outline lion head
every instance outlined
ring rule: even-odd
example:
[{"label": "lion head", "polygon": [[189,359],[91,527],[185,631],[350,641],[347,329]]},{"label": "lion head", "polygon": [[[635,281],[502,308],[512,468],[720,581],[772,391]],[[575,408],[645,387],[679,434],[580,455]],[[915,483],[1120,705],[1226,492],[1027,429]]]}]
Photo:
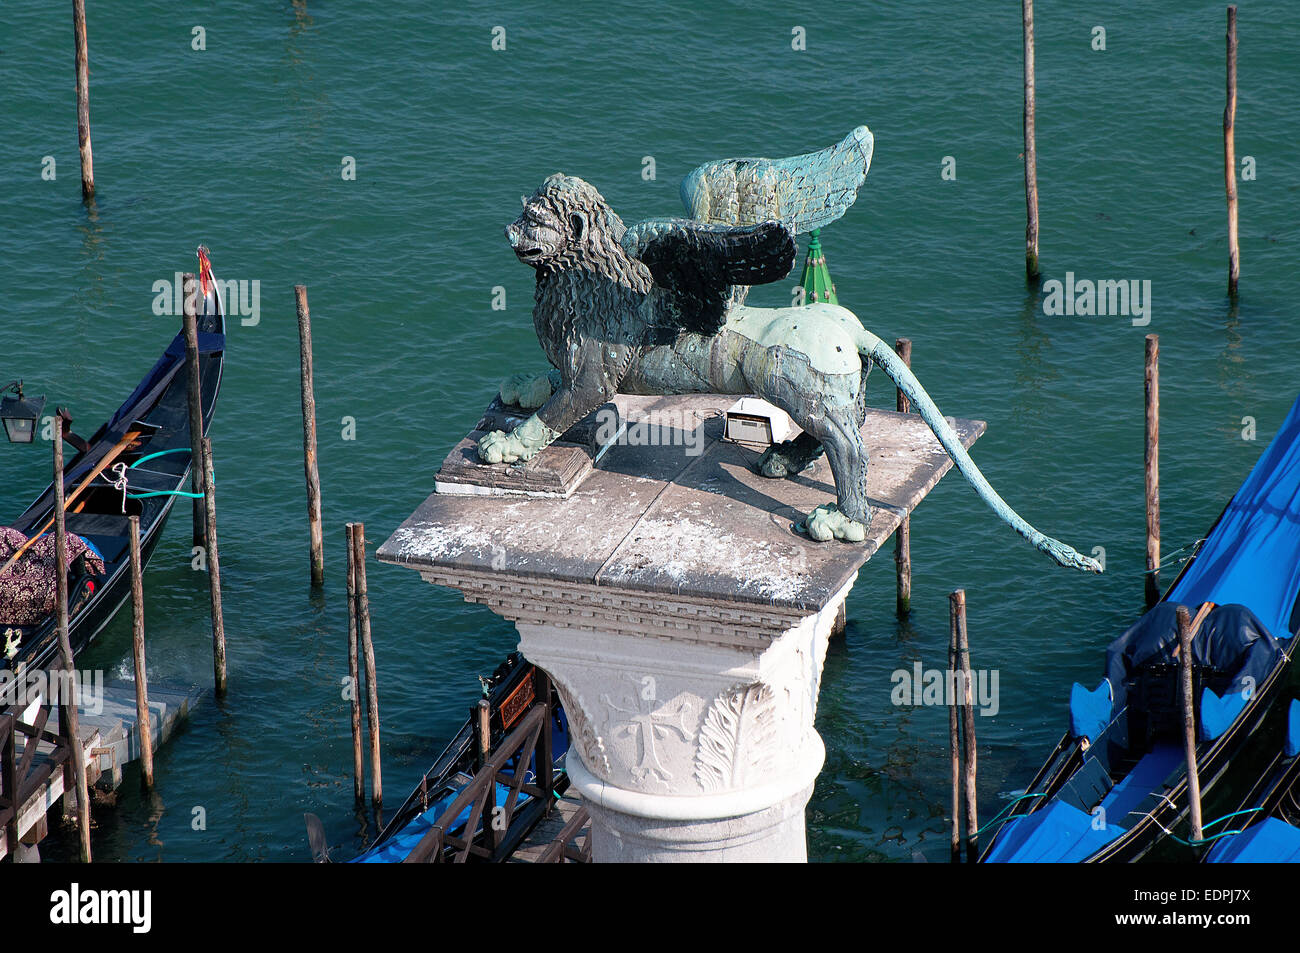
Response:
[{"label": "lion head", "polygon": [[557,173],[547,178],[533,196],[522,198],[523,209],[519,217],[504,230],[518,259],[540,271],[553,272],[576,266],[616,273],[627,270],[629,262],[620,242],[626,230],[623,222],[594,187],[580,178]]}]

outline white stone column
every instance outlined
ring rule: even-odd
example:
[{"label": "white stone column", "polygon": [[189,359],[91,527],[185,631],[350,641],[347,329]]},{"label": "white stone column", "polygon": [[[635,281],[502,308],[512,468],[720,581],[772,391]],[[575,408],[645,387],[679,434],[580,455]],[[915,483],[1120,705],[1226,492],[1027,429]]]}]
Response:
[{"label": "white stone column", "polygon": [[[835,615],[852,585],[850,581],[817,613],[805,616],[768,639],[726,637],[713,626],[665,626],[657,638],[619,628],[577,629],[562,625],[517,621],[522,653],[552,676],[570,720],[572,744],[566,761],[571,780],[593,818],[593,859],[599,862],[687,861],[807,861],[804,811],[826,753],[814,724],[822,668]],[[677,615],[671,598],[659,605],[665,615]]]},{"label": "white stone column", "polygon": [[[477,430],[451,451],[438,474],[439,491],[428,497],[376,552],[381,561],[417,570],[430,584],[452,588],[516,625],[523,654],[551,674],[573,728],[568,773],[592,813],[594,859],[606,861],[806,861],[804,810],[826,753],[813,727],[823,662],[836,615],[861,568],[953,464],[921,419],[913,415],[868,409],[862,435],[873,456],[868,476],[873,513],[866,540],[856,544],[816,543],[794,529],[801,515],[834,498],[833,479],[824,458],[794,479],[770,480],[755,472],[757,453],[720,439],[731,396],[695,395],[662,398],[618,396],[615,401],[637,440],[620,442],[575,483],[574,460],[591,448],[557,442],[521,469],[476,462]],[[953,424],[968,448],[984,430],[983,422],[958,419]]]}]

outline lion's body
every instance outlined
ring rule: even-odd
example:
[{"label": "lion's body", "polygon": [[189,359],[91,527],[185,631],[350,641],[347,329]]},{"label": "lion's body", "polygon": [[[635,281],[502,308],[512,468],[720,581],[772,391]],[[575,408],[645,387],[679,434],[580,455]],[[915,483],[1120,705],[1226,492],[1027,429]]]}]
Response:
[{"label": "lion's body", "polygon": [[755,382],[746,374],[746,364],[754,364],[753,348],[766,352],[777,347],[805,355],[812,369],[823,375],[857,378],[863,366],[855,333],[863,328],[854,314],[841,306],[821,303],[797,307],[771,309],[742,306],[731,311],[722,329],[714,335],[683,333],[672,344],[641,348],[620,389],[627,393],[648,394],[703,392],[734,394],[754,393]]},{"label": "lion's body", "polygon": [[863,327],[849,310],[826,303],[775,309],[733,306],[726,309],[720,327],[708,334],[671,326],[672,311],[646,265],[630,255],[619,243],[624,226],[595,190],[580,180],[551,180],[526,205],[520,219],[507,232],[521,257],[538,269],[533,323],[548,360],[560,371],[561,385],[526,426],[487,445],[488,459],[496,446],[500,457],[526,458],[616,393],[659,395],[702,393],[754,394],[785,410],[810,439],[824,445],[838,492],[838,509],[851,537],[860,538],[871,516],[865,492],[867,455],[860,436],[866,374],[859,353]]}]

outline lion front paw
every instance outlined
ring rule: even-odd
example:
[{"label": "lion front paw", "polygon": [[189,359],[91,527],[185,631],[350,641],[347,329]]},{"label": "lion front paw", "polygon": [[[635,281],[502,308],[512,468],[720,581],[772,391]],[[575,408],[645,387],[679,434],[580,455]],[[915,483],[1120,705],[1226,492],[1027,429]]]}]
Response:
[{"label": "lion front paw", "polygon": [[499,391],[500,398],[504,404],[515,406],[530,410],[538,408],[545,404],[554,391],[554,381],[551,374],[518,373],[508,378],[501,384]]},{"label": "lion front paw", "polygon": [[840,511],[835,504],[825,504],[815,508],[803,522],[795,527],[798,531],[805,532],[816,541],[828,541],[832,539],[838,539],[849,542],[860,542],[865,539],[867,524],[853,520]]},{"label": "lion front paw", "polygon": [[485,435],[478,441],[478,454],[481,461],[488,464],[509,463],[529,460],[537,451],[530,448],[512,432],[508,433],[498,430]]}]

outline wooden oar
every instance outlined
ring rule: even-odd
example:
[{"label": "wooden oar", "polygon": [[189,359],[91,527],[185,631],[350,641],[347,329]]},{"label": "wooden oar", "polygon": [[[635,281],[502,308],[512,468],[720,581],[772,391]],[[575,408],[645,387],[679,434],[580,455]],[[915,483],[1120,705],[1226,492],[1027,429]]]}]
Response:
[{"label": "wooden oar", "polygon": [[[87,477],[67,498],[63,507],[65,511],[78,497],[125,449],[145,432],[146,426],[140,423],[132,424],[133,429],[129,430],[121,440],[108,451]],[[8,560],[0,569],[0,577],[55,523],[55,517],[53,513],[49,518]]]}]

